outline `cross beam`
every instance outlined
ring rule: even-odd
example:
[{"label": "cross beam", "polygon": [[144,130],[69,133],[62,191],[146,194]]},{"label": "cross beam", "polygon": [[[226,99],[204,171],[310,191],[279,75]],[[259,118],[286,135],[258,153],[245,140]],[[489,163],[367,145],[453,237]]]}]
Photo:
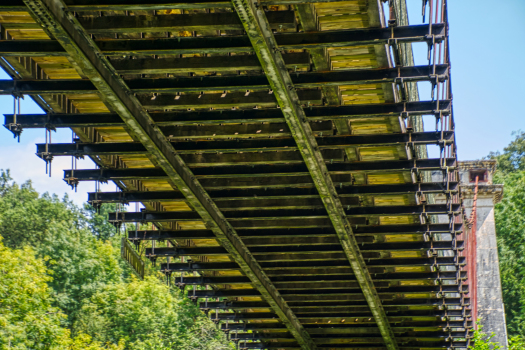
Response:
[{"label": "cross beam", "polygon": [[[447,79],[448,65],[438,65],[435,70],[430,66],[422,66],[394,68],[354,70],[317,73],[298,73],[290,76],[295,88],[308,89],[314,89],[325,86],[352,85],[391,83],[398,81],[410,82],[425,81],[443,81]],[[270,88],[267,78],[263,75],[258,76],[239,76],[186,78],[182,77],[177,79],[167,78],[142,79],[125,80],[126,85],[135,93],[170,93],[215,91],[219,90],[231,91],[261,90]],[[71,93],[85,94],[98,92],[95,86],[88,80],[73,79],[69,80],[0,80],[0,94],[41,94],[48,93],[52,94]]]},{"label": "cross beam", "polygon": [[[449,158],[443,163],[438,159],[398,160],[375,162],[371,161],[367,162],[353,163],[335,163],[326,165],[328,172],[339,173],[362,173],[382,171],[393,171],[441,170],[448,166],[450,171],[456,167],[456,160]],[[81,181],[96,181],[119,180],[142,179],[164,179],[169,177],[163,169],[153,168],[130,168],[128,169],[92,169],[64,170],[64,178],[76,178]],[[275,176],[279,174],[293,174],[297,176],[309,173],[307,167],[303,164],[275,165],[255,164],[253,165],[232,165],[224,166],[200,167],[193,168],[193,175],[201,176],[253,174],[262,175]]]},{"label": "cross beam", "polygon": [[[411,251],[446,250],[450,250],[452,245],[451,241],[437,241],[435,242],[411,242],[389,243],[379,243],[363,244],[361,250],[377,252],[378,251]],[[342,248],[339,244],[334,244],[330,245],[296,245],[292,246],[288,245],[284,246],[259,246],[251,247],[251,252],[256,255],[261,255],[273,253],[289,254],[300,253],[314,253],[318,254],[329,253],[336,253],[340,252]],[[146,248],[146,256],[217,256],[228,255],[228,253],[223,247],[197,247],[195,248],[157,247],[155,248]],[[453,279],[456,278],[456,271],[452,271],[448,276]],[[242,276],[242,283],[250,283],[249,278]],[[228,282],[207,283],[210,284],[231,284]],[[325,275],[326,280],[332,279],[331,275]],[[463,247],[463,242],[457,245],[459,249]],[[356,280],[355,274],[351,280]],[[437,279],[437,275],[431,280]],[[444,277],[447,273],[442,272]],[[301,279],[306,277],[300,276]]]},{"label": "cross beam", "polygon": [[[357,235],[404,234],[415,234],[450,233],[450,227],[446,224],[413,225],[375,225],[359,226],[354,230]],[[308,236],[317,237],[335,236],[335,232],[333,228],[294,228],[277,230],[276,229],[240,230],[236,230],[239,236],[245,238],[251,238],[256,237],[260,238]],[[139,230],[128,232],[128,240],[153,240],[176,239],[209,239],[214,237],[212,230]],[[327,266],[340,266],[338,265],[330,265],[325,261],[317,261],[318,267]],[[297,265],[293,262],[286,262],[287,265],[281,266],[292,268],[301,266]],[[208,265],[208,269],[212,269],[216,261]],[[454,234],[461,234],[461,226]],[[450,257],[453,261],[456,257]],[[345,262],[342,266],[348,266]],[[262,266],[267,269],[270,266]]]},{"label": "cross beam", "polygon": [[[351,207],[343,209],[342,212],[345,217],[352,216],[378,216],[387,215],[391,216],[402,215],[416,215],[426,213],[431,215],[442,214],[448,214],[454,212],[458,212],[461,208],[459,204],[446,205],[444,204],[429,204],[427,205],[387,206],[357,207]],[[294,217],[326,217],[325,209],[282,209],[278,210],[268,209],[266,210],[231,210],[223,212],[226,218],[233,219],[268,218],[269,219],[280,218],[282,219]],[[198,220],[199,216],[196,212],[180,211],[162,211],[160,212],[135,212],[113,213],[109,213],[109,221],[130,222],[187,221]]]},{"label": "cross beam", "polygon": [[[435,258],[421,258],[399,259],[379,259],[371,261],[368,265],[373,267],[371,269],[387,267],[412,266],[433,266],[437,263],[441,266],[452,266],[465,264],[467,258],[463,257],[457,259],[453,257],[437,257]],[[174,272],[212,271],[216,271],[239,270],[239,268],[234,262],[215,262],[211,263],[199,262],[192,262],[190,263],[165,263],[161,264],[161,271]],[[344,268],[349,266],[343,261],[331,260],[317,261],[302,260],[304,261],[296,261],[292,263],[288,262],[260,262],[264,269],[283,269],[287,268],[292,270],[298,268],[309,270],[322,266],[331,268],[336,267]],[[269,275],[273,272],[268,271]],[[134,240],[134,237],[129,238]],[[175,236],[173,239],[177,239]]]},{"label": "cross beam", "polygon": [[[187,9],[202,9],[217,8],[232,9],[231,1],[225,0],[158,0],[147,2],[143,0],[66,0],[67,9],[71,11],[135,11],[139,10],[143,11],[160,10]],[[262,5],[287,5],[307,3],[317,3],[347,1],[348,0],[261,0]],[[0,5],[0,10],[17,11],[25,11],[26,7],[23,0],[10,0],[8,4],[4,4]]]},{"label": "cross beam", "polygon": [[[403,27],[385,28],[373,28],[349,30],[297,33],[284,33],[275,35],[276,48],[283,50],[311,49],[333,47],[344,47],[387,44],[391,40],[408,43],[413,42],[432,42],[432,37],[428,37],[429,25],[416,25]],[[253,48],[247,36],[218,36],[216,37],[188,37],[128,40],[124,39],[106,40],[95,40],[95,44],[102,53],[107,56],[138,55],[166,55],[239,52],[253,52]],[[0,40],[0,56],[7,56],[64,56],[68,54],[55,40]],[[432,25],[432,32],[436,42],[440,42],[445,34],[445,25],[441,23]]]},{"label": "cross beam", "polygon": [[[390,147],[394,146],[440,144],[447,142],[453,142],[454,132],[448,131],[443,133],[437,132],[432,132],[389,134],[336,136],[314,137],[320,149],[344,149],[348,147]],[[238,139],[234,141],[222,140],[176,141],[170,144],[181,154],[229,152],[229,153],[246,152],[296,151],[297,147],[292,137],[282,137],[278,139]],[[37,155],[45,152],[55,156],[70,156],[116,154],[148,154],[146,148],[140,143],[122,142],[124,143],[71,143],[37,144]]]},{"label": "cross beam", "polygon": [[[358,119],[380,117],[393,117],[413,115],[439,115],[439,111],[445,116],[450,109],[451,101],[447,100],[440,101],[424,101],[400,103],[355,105],[332,107],[311,107],[304,110],[306,116],[309,121],[329,120],[353,118]],[[191,125],[200,124],[215,125],[225,123],[273,123],[284,122],[284,118],[280,109],[273,109],[209,111],[187,112],[160,112],[150,113],[151,117],[158,126]],[[52,114],[25,114],[17,115],[17,123],[23,128],[40,128],[51,127],[55,128],[113,126],[126,126],[117,113],[78,113],[72,114],[54,113]],[[14,116],[6,113],[4,125],[7,125],[14,122]]]},{"label": "cross beam", "polygon": [[[451,182],[448,189],[441,183],[401,184],[373,185],[344,185],[337,189],[338,195],[370,196],[400,194],[414,193],[419,192],[426,194],[431,193],[458,193],[458,182]],[[309,198],[318,196],[317,190],[310,188],[284,188],[279,190],[272,189],[260,190],[262,189],[209,190],[208,193],[215,201],[222,200],[242,199],[255,201],[273,198]],[[125,192],[94,192],[88,193],[88,202],[93,204],[98,203],[123,203],[138,202],[161,201],[181,201],[185,198],[180,192],[174,191],[127,191]]]},{"label": "cross beam", "polygon": [[[299,98],[281,55],[278,44],[272,32],[264,11],[261,7],[255,8],[255,4],[250,0],[231,0],[238,14],[275,94],[284,116],[310,173],[339,239],[344,252],[353,270],[360,287],[367,300],[371,312],[380,330],[387,349],[392,350],[398,350],[396,341],[380,299],[357,243],[346,214],[328,172],[326,165],[300,103]],[[316,346],[312,343],[311,348],[315,350]]]},{"label": "cross beam", "polygon": [[215,234],[218,241],[231,255],[274,311],[289,331],[301,343],[307,334],[297,318],[255,259],[205,191],[188,167],[177,154],[166,138],[160,133],[149,115],[140,105],[129,89],[114,70],[93,41],[78,22],[73,13],[64,11],[67,7],[62,0],[23,0],[30,11],[40,24],[56,38],[75,62],[79,65],[83,72],[99,90],[104,101],[112,107],[124,121],[131,134],[144,145],[168,177],[172,187],[180,190],[195,211]]},{"label": "cross beam", "polygon": [[[448,292],[457,293],[468,293],[468,285],[452,285],[427,286],[419,286],[409,285],[393,287],[380,293],[444,293]],[[223,290],[197,290],[194,295],[199,298],[241,297],[246,297],[261,296],[256,289],[227,289]],[[291,296],[300,296],[299,301],[309,296],[342,295],[350,295],[351,298],[355,292],[342,289],[325,289],[307,290],[288,290],[281,292],[287,299]],[[449,325],[452,327],[465,327],[464,323],[461,322],[456,326]],[[281,326],[278,328],[285,328]]]},{"label": "cross beam", "polygon": [[[311,177],[307,176],[308,170],[304,164],[289,164],[285,165],[277,164],[272,165],[262,164],[246,165],[235,165],[200,167],[190,167],[195,175],[202,181],[205,187],[215,187],[225,181],[236,178],[240,175],[251,175],[251,186],[244,186],[224,184],[218,187],[231,187],[232,191],[244,187],[255,187],[259,181],[264,181],[259,186],[265,189],[275,187],[271,181],[267,181],[267,177],[277,178],[282,181],[287,178],[296,185],[301,182],[303,187],[313,186]],[[366,174],[381,171],[401,172],[406,171],[412,171],[416,176],[420,170],[438,170],[448,165],[452,170],[455,166],[455,160],[450,160],[441,164],[440,159],[424,159],[416,161],[410,160],[379,162],[364,162],[360,164],[352,163],[335,163],[325,165],[339,188],[351,184],[351,174],[362,173]],[[64,170],[64,181],[98,181],[105,182],[109,180],[118,181],[144,179],[167,180],[168,176],[163,169],[155,168],[132,168],[128,169],[92,169]],[[248,176],[240,176],[247,180]],[[276,187],[282,187],[276,182]],[[445,188],[444,192],[452,189]]]}]

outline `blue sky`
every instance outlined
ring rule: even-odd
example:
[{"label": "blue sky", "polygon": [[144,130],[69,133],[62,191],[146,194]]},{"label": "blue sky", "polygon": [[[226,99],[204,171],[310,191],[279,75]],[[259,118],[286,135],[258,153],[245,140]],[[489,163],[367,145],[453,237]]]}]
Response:
[{"label": "blue sky", "polygon": [[[449,10],[452,89],[453,93],[458,155],[459,160],[473,160],[485,156],[491,151],[502,150],[513,139],[512,132],[518,130],[525,130],[524,112],[521,104],[525,96],[525,84],[521,81],[520,72],[517,68],[525,55],[525,1],[521,0],[448,0]],[[409,7],[409,19],[411,24],[421,23],[421,0],[407,0]],[[426,57],[418,54],[415,63],[425,63]]]},{"label": "blue sky", "polygon": [[[518,130],[525,130],[525,113],[521,104],[525,98],[525,85],[522,81],[521,72],[518,68],[525,55],[525,0],[507,0],[495,2],[491,0],[448,0],[449,6],[450,38],[455,117],[459,160],[479,159],[492,151],[502,150],[513,138],[511,132]],[[36,188],[41,192],[49,191],[62,195],[66,192],[76,203],[83,203],[87,198],[85,192],[94,190],[93,183],[84,183],[79,186],[78,193],[74,193],[62,180],[63,170],[71,168],[71,160],[67,158],[57,158],[53,163],[53,177],[49,178],[45,173],[45,163],[35,155],[35,143],[44,142],[44,130],[24,130],[19,144],[5,128],[0,127],[0,169],[10,168],[13,176],[17,182],[23,182],[31,177]],[[409,19],[411,24],[421,23],[421,0],[407,0],[409,7]],[[0,114],[13,113],[13,97],[0,96]],[[426,45],[415,46],[416,64],[426,64]],[[71,142],[71,131],[62,130],[53,134],[53,142]],[[41,113],[40,109],[28,98],[22,104],[22,113]],[[79,163],[79,168],[93,168],[92,162],[87,160]],[[8,79],[7,75],[0,70],[0,79]],[[108,185],[108,189],[114,188]]]}]

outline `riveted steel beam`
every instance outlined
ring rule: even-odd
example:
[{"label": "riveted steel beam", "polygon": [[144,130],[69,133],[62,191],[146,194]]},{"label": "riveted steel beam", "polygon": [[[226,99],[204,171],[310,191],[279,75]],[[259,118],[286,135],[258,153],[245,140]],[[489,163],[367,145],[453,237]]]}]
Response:
[{"label": "riveted steel beam", "polygon": [[[268,303],[257,301],[226,301],[209,301],[206,303],[202,302],[198,305],[202,308],[229,310],[255,309],[268,308]],[[445,298],[444,302],[440,300],[414,299],[416,300],[396,299],[385,302],[383,303],[393,307],[416,305],[421,305],[421,301],[430,308],[438,307],[442,305],[460,305],[460,298]],[[331,301],[323,302],[306,302],[302,303],[298,302],[292,304],[296,309],[317,308],[315,307],[339,308],[362,306],[367,307],[366,301],[360,300],[352,300],[354,301],[335,302]]]},{"label": "riveted steel beam", "polygon": [[[397,117],[401,115],[432,115],[439,114],[439,110],[446,115],[451,105],[451,101],[447,100],[440,101],[425,101],[383,104],[371,104],[329,107],[315,107],[307,108],[304,112],[309,121],[361,118],[388,117]],[[150,113],[151,117],[158,126],[197,125],[201,124],[214,125],[225,123],[277,123],[284,122],[284,118],[280,109],[262,109],[254,110],[243,110],[208,111],[190,112],[160,112]],[[122,119],[115,113],[80,113],[72,114],[55,113],[51,114],[25,114],[17,115],[17,123],[23,128],[41,128],[50,127],[57,128],[111,126],[124,126]],[[14,122],[13,114],[6,114],[4,124],[8,125]]]},{"label": "riveted steel beam", "polygon": [[[405,133],[393,134],[359,135],[314,137],[320,149],[344,149],[348,147],[386,147],[405,146],[406,144],[417,145],[437,144],[446,142],[450,143],[454,140],[452,131],[442,132]],[[171,143],[179,154],[210,153],[215,154],[219,152],[227,153],[246,152],[270,152],[274,151],[289,152],[297,151],[297,147],[293,138],[289,137],[281,137],[277,139],[238,139],[234,141],[222,140],[176,141]],[[37,154],[45,152],[54,156],[70,156],[120,154],[147,154],[148,152],[142,144],[137,142],[115,143],[71,143],[37,144]]]},{"label": "riveted steel beam", "polygon": [[[468,285],[452,285],[430,286],[408,286],[404,286],[392,287],[380,293],[382,297],[386,293],[441,293],[445,292],[464,293],[468,292]],[[283,290],[282,293],[284,297],[290,300],[294,297],[299,296],[299,298],[294,301],[300,301],[309,296],[348,296],[350,301],[356,295],[363,295],[358,290],[350,292],[348,291],[337,289],[313,289],[311,290]],[[197,290],[194,295],[199,298],[241,297],[247,297],[260,296],[260,293],[255,289],[226,289],[224,290]]]},{"label": "riveted steel beam", "polygon": [[[450,272],[406,273],[392,273],[374,274],[374,280],[384,282],[412,281],[423,281],[432,282],[436,279],[453,280],[457,279],[457,274],[454,270]],[[340,275],[309,275],[305,276],[287,275],[271,276],[273,282],[283,283],[318,282],[343,282],[352,281],[355,286],[355,276],[350,274],[344,274]],[[192,285],[217,285],[250,284],[250,279],[244,276],[215,276],[185,277],[183,279],[185,284]],[[152,254],[152,248],[146,248],[146,256],[177,256],[173,254],[164,254],[166,248],[155,248],[155,254]],[[461,272],[462,279],[466,277],[466,271]],[[194,256],[193,254],[179,254],[183,256],[188,255]],[[156,249],[164,249],[162,251],[157,252]],[[368,304],[365,308],[368,309]]]},{"label": "riveted steel beam", "polygon": [[[391,216],[402,215],[413,215],[426,213],[433,215],[450,213],[459,211],[461,207],[459,204],[445,205],[447,204],[429,204],[426,205],[386,206],[356,207],[342,208],[342,212],[345,216],[376,216],[387,215]],[[287,209],[245,210],[242,207],[241,210],[233,210],[224,211],[225,217],[231,219],[266,218],[319,217],[325,217],[326,213],[325,209]],[[135,212],[109,213],[109,221],[135,222],[144,221],[149,221],[194,220],[200,218],[196,212],[180,211],[162,211],[160,212]]]},{"label": "riveted steel beam", "polygon": [[[71,11],[141,11],[162,10],[185,9],[204,9],[215,8],[232,9],[231,1],[225,0],[157,0],[153,1],[135,0],[66,0],[67,9]],[[262,5],[287,5],[309,3],[313,2],[317,3],[346,1],[348,0],[261,0]],[[0,4],[0,10],[19,11],[26,11],[27,9],[23,0],[10,0],[8,4]]]},{"label": "riveted steel beam", "polygon": [[[377,84],[382,83],[392,83],[400,79],[406,82],[433,81],[443,81],[447,79],[448,65],[437,65],[433,74],[433,66],[423,66],[377,69],[352,70],[317,73],[297,73],[290,77],[296,88],[307,89],[314,89],[327,86]],[[160,78],[150,79],[146,78],[125,80],[126,85],[135,93],[168,93],[215,91],[219,90],[232,91],[262,90],[271,88],[265,75],[250,76],[244,76],[240,76],[185,78]],[[88,80],[72,79],[62,80],[0,80],[0,94],[57,94],[64,93],[89,94],[97,92],[96,87]]]},{"label": "riveted steel beam", "polygon": [[250,0],[231,0],[241,20],[275,94],[284,116],[311,175],[345,253],[353,269],[359,285],[367,299],[370,309],[379,328],[387,349],[392,350],[398,349],[394,334],[391,329],[386,314],[360,251],[348,220],[331,178],[328,174],[327,168],[304,112],[300,104],[299,98],[281,55],[278,44],[271,30],[263,9]]},{"label": "riveted steel beam", "polygon": [[[370,262],[373,270],[375,268],[413,266],[432,266],[436,264],[443,266],[454,266],[457,264],[462,265],[466,262],[464,257],[457,259],[453,257],[438,257],[434,258],[422,258],[400,259],[378,259]],[[272,270],[288,270],[292,272],[299,268],[300,273],[306,270],[310,270],[321,266],[325,268],[344,268],[349,267],[346,261],[333,260],[315,261],[304,260],[302,261],[271,262],[262,262],[261,266],[272,276]],[[239,270],[239,267],[233,262],[215,262],[211,263],[195,262],[190,263],[168,263],[161,264],[161,271],[182,272],[205,271],[216,271]],[[135,237],[129,237],[132,239]]]},{"label": "riveted steel beam", "polygon": [[[371,332],[377,329],[366,325],[360,326],[344,324],[314,324],[304,325],[313,336],[328,334],[355,334]],[[265,331],[266,332],[275,330],[280,331],[284,330],[284,325],[277,323],[230,323],[226,324],[222,324],[221,329],[230,331],[247,332]],[[420,325],[399,325],[392,327],[396,333],[403,332],[426,331],[442,331],[442,325],[428,325],[424,326]],[[461,321],[450,321],[450,327],[464,328],[465,324]]]},{"label": "riveted steel beam", "polygon": [[[242,30],[242,25],[234,12],[215,12],[213,13],[203,13],[183,14],[155,16],[138,15],[132,16],[102,16],[78,17],[79,22],[87,33],[92,34],[121,33],[129,33],[177,31],[197,31],[206,30],[212,28],[216,30]],[[293,11],[272,11],[268,13],[268,17],[273,29],[296,29],[295,16]]]},{"label": "riveted steel beam", "polygon": [[[456,165],[456,159],[447,159],[446,163],[438,159],[421,159],[419,160],[406,160],[358,162],[354,163],[335,163],[326,165],[328,172],[335,174],[366,173],[391,171],[390,172],[406,171],[429,170],[439,170],[443,167],[449,167],[449,169],[454,169]],[[223,175],[253,175],[254,177],[271,176],[277,176],[280,174],[287,174],[287,176],[301,176],[308,173],[308,168],[303,164],[277,165],[266,165],[257,164],[253,165],[237,165],[198,167],[193,168],[193,174],[202,178]],[[129,169],[92,169],[64,170],[64,179],[75,178],[81,181],[96,181],[119,180],[144,179],[165,179],[169,176],[162,169],[154,168],[131,168]]]},{"label": "riveted steel beam", "polygon": [[[136,55],[164,55],[241,52],[253,52],[253,48],[247,36],[218,36],[216,37],[188,37],[148,39],[133,39],[98,40],[94,42],[103,54],[109,56]],[[286,50],[325,48],[330,47],[349,47],[354,46],[387,44],[391,39],[400,42],[427,42],[429,29],[428,24],[402,27],[386,28],[374,28],[347,30],[300,33],[284,33],[274,35],[279,49]],[[68,55],[55,40],[0,40],[0,56],[37,56]],[[432,31],[438,41],[443,38],[445,31],[445,24],[433,24]]]},{"label": "riveted steel beam", "polygon": [[[259,238],[263,239],[280,238],[295,238],[303,236],[310,237],[335,237],[335,231],[332,229],[316,228],[308,229],[291,229],[282,230],[274,229],[242,230],[237,231],[240,237],[245,238]],[[209,230],[139,230],[135,231],[129,231],[128,238],[130,241],[151,240],[184,239],[208,239],[213,238],[213,233]],[[395,227],[396,231],[387,225],[377,225],[373,231],[367,227],[367,230],[359,230],[358,226],[355,231],[365,231],[362,233],[356,233],[362,242],[371,241],[364,239],[374,235],[394,235],[398,233],[402,235],[413,233],[418,235],[448,232],[443,226],[437,225],[395,225],[401,227]],[[318,266],[325,266],[323,262]]]},{"label": "riveted steel beam", "polygon": [[[389,243],[375,243],[363,244],[361,250],[366,251],[414,251],[434,249],[439,250],[450,250],[453,244],[449,241],[437,241],[435,242],[411,242]],[[255,246],[250,248],[251,252],[256,255],[275,253],[285,254],[306,253],[321,253],[340,252],[342,249],[340,244],[333,244],[331,245],[308,245],[286,246]],[[146,248],[146,256],[203,256],[226,255],[229,254],[223,247],[199,247],[193,248],[157,247],[155,248]],[[457,277],[456,272],[450,273],[442,272],[441,277],[454,279]],[[342,277],[334,277],[331,275],[326,275],[324,279],[328,280]],[[243,277],[242,281],[246,283],[250,281],[247,277]],[[218,282],[215,284],[229,284],[229,282]],[[391,280],[395,280],[396,274],[391,276]],[[464,244],[460,243],[457,248],[461,248]],[[356,280],[353,275],[350,280]],[[439,275],[435,275],[436,280]],[[308,278],[303,276],[302,278]]]},{"label": "riveted steel beam", "polygon": [[232,227],[224,217],[187,166],[155,125],[152,119],[139,103],[87,33],[83,29],[73,14],[66,11],[67,5],[62,0],[23,0],[29,10],[42,27],[51,33],[96,87],[104,100],[124,121],[130,133],[146,147],[151,155],[166,174],[172,187],[178,189],[185,195],[186,199],[208,228],[212,230],[220,244],[228,251],[263,297],[269,303],[276,314],[290,332],[299,339],[303,339],[305,332],[301,324]]},{"label": "riveted steel beam", "polygon": [[[377,195],[402,194],[419,192],[424,193],[446,193],[447,190],[453,193],[458,193],[458,182],[452,182],[448,189],[441,183],[403,184],[373,185],[345,185],[337,189],[338,195],[370,196]],[[262,190],[258,189],[220,190],[209,190],[208,192],[215,201],[242,200],[242,199],[256,201],[259,199],[276,199],[295,198],[300,199],[317,197],[317,190],[310,188],[290,188],[278,190],[270,189]],[[184,200],[184,196],[180,192],[172,191],[127,191],[125,192],[92,192],[88,193],[88,202],[93,204],[108,203],[123,203],[153,201],[179,201]]]}]

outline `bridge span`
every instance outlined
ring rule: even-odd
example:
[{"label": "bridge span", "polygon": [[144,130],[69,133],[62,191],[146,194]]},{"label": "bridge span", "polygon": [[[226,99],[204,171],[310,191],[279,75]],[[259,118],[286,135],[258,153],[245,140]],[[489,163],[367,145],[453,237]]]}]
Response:
[{"label": "bridge span", "polygon": [[[182,288],[241,349],[326,350],[408,350],[467,349],[477,313],[471,299],[475,286],[475,264],[469,264],[469,227],[461,198],[454,129],[446,0],[423,1],[424,24],[409,26],[405,0],[165,0],[13,0],[0,4],[0,64],[14,80],[0,81],[0,93],[16,97],[31,96],[46,114],[5,114],[5,125],[17,137],[26,128],[46,129],[46,142],[37,145],[37,155],[46,162],[49,173],[54,157],[90,158],[98,165],[93,169],[66,169],[63,179],[75,188],[80,181],[114,182],[119,191],[88,193],[91,205],[142,203],[144,209],[133,212],[118,210],[109,216],[116,226],[127,224],[128,230],[122,244],[123,256],[143,278],[146,258],[159,265],[170,283]],[[71,143],[52,143],[51,133],[58,128],[70,128],[75,133]],[[423,45],[428,55],[423,65],[414,64],[412,44]]]}]

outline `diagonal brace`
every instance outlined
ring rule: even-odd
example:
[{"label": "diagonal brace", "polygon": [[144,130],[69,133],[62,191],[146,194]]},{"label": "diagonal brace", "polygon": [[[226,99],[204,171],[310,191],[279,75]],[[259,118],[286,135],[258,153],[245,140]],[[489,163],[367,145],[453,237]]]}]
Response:
[{"label": "diagonal brace", "polygon": [[383,337],[385,344],[389,350],[394,350],[398,348],[393,332],[388,322],[386,314],[358,246],[340,200],[330,177],[314,136],[307,120],[277,44],[263,10],[250,0],[231,0],[241,20],[275,94],[282,112],[307,166],[344,250]]},{"label": "diagonal brace", "polygon": [[73,13],[67,11],[67,7],[62,0],[24,0],[30,13],[45,30],[58,41],[99,91],[104,100],[123,120],[132,137],[143,144],[158,164],[166,173],[172,187],[179,190],[205,223],[208,229],[213,231],[217,240],[232,256],[255,287],[269,304],[287,328],[296,338],[301,339],[306,332],[296,317],[251,253],[187,166],[148,114],[142,107],[130,90],[76,19]]}]

